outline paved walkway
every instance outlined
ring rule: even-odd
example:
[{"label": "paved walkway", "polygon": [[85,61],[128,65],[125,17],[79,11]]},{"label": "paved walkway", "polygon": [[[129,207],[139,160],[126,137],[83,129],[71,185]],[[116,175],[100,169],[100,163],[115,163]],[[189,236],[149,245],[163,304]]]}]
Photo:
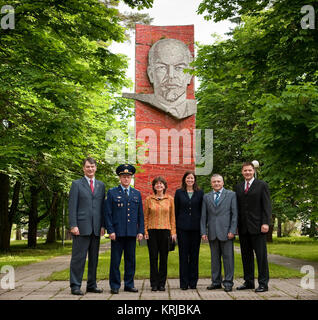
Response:
[{"label": "paved walkway", "polygon": [[[314,268],[315,273],[315,277],[318,278],[318,262],[316,262],[304,260],[293,258],[286,257],[274,254],[268,254],[268,261],[275,264],[294,269],[300,271],[303,266],[310,266]],[[240,248],[236,246],[234,246],[234,248],[235,252],[240,254]]]},{"label": "paved walkway", "polygon": [[[303,265],[310,265],[314,267],[316,273],[314,289],[305,289],[301,287],[301,279],[271,279],[268,292],[255,294],[254,290],[237,291],[235,288],[243,283],[243,279],[235,279],[234,284],[233,291],[228,293],[221,289],[210,291],[205,289],[210,283],[210,279],[200,279],[196,290],[191,289],[184,291],[179,288],[179,279],[167,279],[166,292],[152,292],[150,286],[149,279],[139,280],[135,280],[135,286],[139,289],[139,293],[128,293],[121,290],[117,296],[110,293],[108,281],[103,280],[98,282],[98,287],[105,289],[102,294],[87,293],[83,296],[78,296],[70,295],[69,281],[46,281],[40,280],[45,278],[55,271],[63,270],[69,267],[70,260],[70,256],[66,255],[53,258],[48,260],[33,264],[16,268],[15,273],[15,289],[11,290],[5,290],[0,288],[0,300],[318,300],[318,263],[316,263],[283,257],[275,255],[269,255],[269,261],[274,263],[279,264],[300,270]],[[107,251],[108,243],[101,245],[101,252]],[[82,285],[83,290],[86,286],[85,280]]]}]

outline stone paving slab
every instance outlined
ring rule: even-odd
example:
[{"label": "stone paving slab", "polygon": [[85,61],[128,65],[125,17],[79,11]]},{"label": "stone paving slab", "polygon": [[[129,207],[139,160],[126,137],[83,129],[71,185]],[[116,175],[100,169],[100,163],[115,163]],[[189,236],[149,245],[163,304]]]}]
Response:
[{"label": "stone paving slab", "polygon": [[230,295],[233,300],[264,300],[264,298],[260,295],[256,294],[253,290],[248,290],[244,291],[235,291],[229,292],[229,297]]},{"label": "stone paving slab", "polygon": [[[210,291],[205,288],[212,282],[209,278],[204,279],[200,278],[197,285],[197,289],[189,289],[185,291],[180,289],[179,279],[167,279],[166,291],[162,292],[152,292],[149,279],[139,280],[135,280],[135,285],[140,292],[134,293],[124,292],[123,287],[123,282],[118,295],[111,294],[108,280],[104,280],[98,281],[98,287],[103,288],[103,294],[85,293],[86,285],[86,280],[82,284],[82,289],[85,294],[84,296],[73,296],[69,287],[69,281],[45,281],[41,280],[55,271],[63,270],[69,267],[70,259],[70,255],[65,256],[61,256],[37,263],[16,268],[15,273],[15,289],[11,290],[5,290],[0,287],[0,300],[112,300],[110,301],[119,300],[185,300],[189,301],[194,300],[295,300],[318,300],[318,277],[316,276],[314,289],[306,289],[301,287],[301,279],[270,279],[269,288],[269,292],[259,293],[255,293],[254,290],[238,291],[235,288],[243,283],[244,279],[235,279],[232,292],[225,293],[223,289],[212,290]],[[287,258],[273,260],[273,255],[269,255],[269,262],[279,263],[288,263],[290,267],[297,268],[306,262]],[[104,244],[101,248],[100,253],[106,251],[108,246]],[[313,263],[317,275],[318,263]],[[0,280],[3,276],[1,273]]]},{"label": "stone paving slab", "polygon": [[[12,290],[3,290],[0,294],[0,300],[318,300],[318,280],[315,284],[315,289],[303,289],[300,285],[300,279],[271,279],[268,292],[260,293],[255,293],[254,290],[237,291],[235,288],[243,282],[243,279],[238,279],[234,281],[233,291],[226,293],[223,289],[211,290],[205,289],[210,283],[210,279],[200,279],[197,289],[189,289],[185,291],[180,289],[176,285],[177,279],[167,279],[166,291],[162,292],[153,292],[148,284],[149,280],[138,280],[135,285],[140,292],[134,293],[124,292],[123,285],[117,295],[111,294],[108,281],[99,281],[98,286],[104,289],[103,294],[87,293],[83,296],[76,296],[72,295],[67,281],[56,281],[52,282],[46,281],[26,281],[23,285]],[[82,289],[85,293],[86,284],[84,281]]]},{"label": "stone paving slab", "polygon": [[[318,280],[315,284],[315,289],[303,289],[300,285],[300,279],[271,279],[268,292],[260,293],[255,293],[254,290],[237,291],[235,288],[243,282],[243,279],[235,279],[234,284],[233,291],[227,293],[223,289],[211,290],[205,289],[210,283],[210,279],[200,279],[198,285],[197,289],[180,290],[176,285],[179,279],[167,279],[166,291],[162,292],[153,292],[148,284],[150,280],[136,280],[135,285],[139,291],[138,293],[125,292],[122,285],[118,295],[111,294],[108,281],[99,281],[97,285],[105,291],[101,294],[91,293],[87,293],[83,296],[76,296],[72,295],[67,281],[29,281],[13,290],[3,290],[0,294],[0,300],[128,300],[223,300],[318,300]],[[84,280],[82,289],[85,293],[86,282]]]},{"label": "stone paving slab", "polygon": [[198,290],[185,290],[187,291],[180,290],[182,291],[172,290],[174,291],[170,291],[170,299],[173,300],[201,300],[201,298],[197,291]]},{"label": "stone paving slab", "polygon": [[318,297],[318,279],[316,279],[315,284],[315,289],[305,289],[301,287],[301,279],[272,279],[271,284],[275,289],[288,295],[296,299],[300,299],[303,296]]},{"label": "stone paving slab", "polygon": [[227,293],[220,291],[217,292],[213,291],[200,291],[199,294],[202,300],[233,300],[233,298]]}]

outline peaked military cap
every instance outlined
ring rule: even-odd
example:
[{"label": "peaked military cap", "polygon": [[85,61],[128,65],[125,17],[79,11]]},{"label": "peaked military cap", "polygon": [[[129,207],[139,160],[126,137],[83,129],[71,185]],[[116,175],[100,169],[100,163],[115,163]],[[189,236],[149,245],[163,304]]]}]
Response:
[{"label": "peaked military cap", "polygon": [[117,175],[126,174],[134,175],[136,170],[135,167],[129,164],[121,164],[123,165],[119,165],[116,169],[116,173]]}]

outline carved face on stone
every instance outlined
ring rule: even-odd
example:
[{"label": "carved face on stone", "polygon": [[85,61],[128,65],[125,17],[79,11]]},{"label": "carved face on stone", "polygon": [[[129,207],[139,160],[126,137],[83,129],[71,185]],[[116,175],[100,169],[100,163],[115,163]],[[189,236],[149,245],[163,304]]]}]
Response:
[{"label": "carved face on stone", "polygon": [[186,90],[191,81],[192,75],[183,72],[185,68],[189,68],[189,64],[192,60],[192,56],[186,44],[181,41],[174,39],[164,39],[156,42],[149,51],[149,65],[147,70],[150,81],[153,85],[156,98],[165,103],[172,105],[186,100]]}]

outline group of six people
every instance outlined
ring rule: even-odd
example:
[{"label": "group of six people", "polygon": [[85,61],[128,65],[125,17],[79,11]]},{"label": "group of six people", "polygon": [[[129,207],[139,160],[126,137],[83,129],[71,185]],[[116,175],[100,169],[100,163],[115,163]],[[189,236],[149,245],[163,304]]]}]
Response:
[{"label": "group of six people", "polygon": [[[254,252],[256,256],[258,268],[258,286],[256,292],[268,291],[269,272],[267,259],[266,238],[271,218],[271,204],[268,186],[264,181],[254,178],[255,169],[252,162],[243,163],[242,168],[243,182],[237,184],[235,192],[225,189],[223,177],[219,174],[213,174],[211,178],[212,191],[206,194],[198,187],[195,172],[187,171],[183,176],[180,189],[176,190],[174,197],[166,193],[168,186],[165,178],[158,176],[152,180],[152,194],[142,201],[141,193],[130,185],[136,169],[132,165],[124,164],[117,167],[116,172],[119,177],[120,186],[108,190],[105,200],[105,185],[94,177],[97,167],[94,158],[86,158],[83,162],[84,178],[73,181],[69,196],[69,222],[73,240],[70,270],[70,285],[72,294],[82,295],[81,286],[86,259],[88,254],[88,271],[86,291],[100,293],[104,291],[97,287],[96,278],[100,237],[105,235],[106,229],[111,241],[111,255],[109,281],[111,293],[118,294],[121,285],[120,264],[124,253],[124,291],[139,292],[133,283],[136,267],[136,240],[146,239],[149,252],[150,270],[150,285],[152,291],[164,291],[167,277],[167,263],[170,243],[178,241],[180,289],[196,289],[199,276],[199,254],[201,239],[209,242],[211,253],[211,267],[212,283],[206,288],[210,290],[222,288],[227,292],[232,290],[234,274],[234,247],[233,242],[235,235],[239,234],[244,276],[244,283],[236,290],[254,289]],[[223,258],[224,272],[224,280],[221,274]]]}]

